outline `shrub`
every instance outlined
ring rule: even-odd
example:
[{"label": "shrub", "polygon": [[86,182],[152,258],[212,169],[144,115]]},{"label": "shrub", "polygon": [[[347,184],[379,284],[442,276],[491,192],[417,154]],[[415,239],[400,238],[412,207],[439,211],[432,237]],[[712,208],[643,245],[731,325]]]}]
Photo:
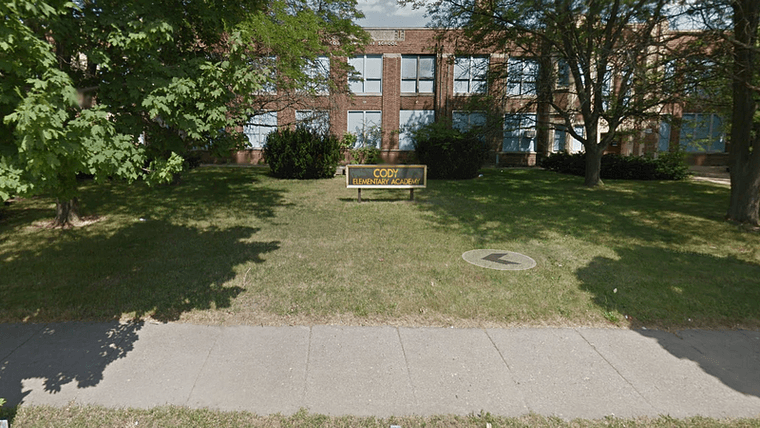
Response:
[{"label": "shrub", "polygon": [[476,177],[483,163],[488,150],[485,144],[473,132],[463,133],[442,122],[436,122],[422,126],[412,133],[416,154],[418,161],[428,166],[428,178],[457,179],[467,179]]},{"label": "shrub", "polygon": [[691,175],[688,164],[686,162],[686,151],[681,150],[670,152],[661,152],[658,156],[658,167],[657,172],[661,179],[683,180]]},{"label": "shrub", "polygon": [[[623,156],[615,154],[602,155],[600,175],[602,179],[654,180],[681,180],[689,176],[688,166],[685,161],[685,155],[681,152],[660,153],[658,158],[646,156]],[[538,165],[546,169],[562,173],[581,176],[585,176],[585,153],[568,154],[560,151],[540,160]]]},{"label": "shrub", "polygon": [[341,157],[341,142],[337,137],[330,135],[321,135],[313,132],[304,127],[299,127],[294,130],[283,128],[269,134],[263,151],[263,155],[271,170],[273,176],[280,178],[308,179],[333,177]]},{"label": "shrub", "polygon": [[566,174],[577,175],[581,176],[585,175],[585,153],[570,154],[566,152],[557,152],[539,160],[538,165],[549,170]]}]

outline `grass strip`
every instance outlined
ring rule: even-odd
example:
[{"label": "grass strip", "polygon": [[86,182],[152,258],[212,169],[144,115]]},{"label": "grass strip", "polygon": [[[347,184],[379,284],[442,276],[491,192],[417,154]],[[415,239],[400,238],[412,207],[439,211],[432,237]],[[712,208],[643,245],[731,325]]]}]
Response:
[{"label": "grass strip", "polygon": [[112,409],[96,406],[70,405],[66,407],[26,406],[3,410],[0,415],[10,420],[10,425],[15,428],[35,427],[76,428],[96,427],[100,428],[147,427],[155,428],[164,427],[191,426],[195,428],[255,427],[260,428],[341,428],[345,427],[384,428],[395,425],[405,428],[423,427],[430,428],[477,428],[528,427],[581,428],[622,427],[634,428],[695,427],[747,428],[760,426],[760,418],[739,419],[719,419],[700,417],[677,419],[668,416],[632,418],[620,418],[610,417],[594,420],[575,419],[569,420],[532,414],[516,417],[502,417],[483,412],[477,415],[460,416],[452,415],[397,417],[384,418],[345,416],[340,417],[311,414],[304,410],[288,416],[278,415],[261,416],[246,412],[227,412],[205,409],[191,409],[173,406],[166,406],[149,409]]}]

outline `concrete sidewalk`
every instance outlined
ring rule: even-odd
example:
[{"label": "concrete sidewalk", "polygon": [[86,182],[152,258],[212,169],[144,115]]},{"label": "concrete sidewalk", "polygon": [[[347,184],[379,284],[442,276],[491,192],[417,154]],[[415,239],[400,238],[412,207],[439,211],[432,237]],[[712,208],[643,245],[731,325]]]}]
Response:
[{"label": "concrete sidewalk", "polygon": [[661,331],[571,328],[561,329],[461,329],[327,326],[302,327],[222,327],[175,324],[64,323],[60,324],[0,324],[0,396],[14,404],[63,406],[71,402],[119,407],[150,407],[167,404],[254,412],[260,414],[293,413],[304,407],[313,413],[385,416],[479,413],[482,409],[496,415],[518,416],[529,412],[571,418],[625,417],[667,414],[673,416],[760,417],[760,331],[681,331],[677,335]]}]

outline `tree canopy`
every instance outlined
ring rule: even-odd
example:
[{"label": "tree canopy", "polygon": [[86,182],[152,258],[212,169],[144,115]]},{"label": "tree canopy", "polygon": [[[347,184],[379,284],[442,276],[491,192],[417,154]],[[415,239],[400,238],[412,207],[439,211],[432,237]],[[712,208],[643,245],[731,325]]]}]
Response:
[{"label": "tree canopy", "polygon": [[220,2],[172,0],[158,4],[149,0],[83,0],[72,2],[60,0],[9,0],[0,5],[0,89],[0,200],[15,195],[50,193],[61,201],[76,196],[76,174],[90,174],[100,181],[113,176],[131,180],[165,181],[182,168],[182,157],[196,148],[223,154],[240,147],[244,138],[234,130],[261,106],[262,89],[279,83],[284,88],[301,89],[329,83],[306,69],[319,56],[347,56],[368,39],[365,33],[353,22],[361,15],[354,0],[236,0]]},{"label": "tree canopy", "polygon": [[[501,53],[509,57],[534,59],[538,66],[534,97],[526,100],[523,107],[537,109],[539,130],[558,126],[584,145],[587,159],[585,185],[594,186],[600,183],[599,171],[602,152],[620,135],[622,129],[631,130],[637,122],[659,117],[663,105],[675,101],[679,94],[668,90],[668,83],[674,80],[674,74],[667,71],[672,58],[684,58],[687,50],[698,49],[698,43],[666,32],[668,20],[672,15],[669,0],[500,0],[492,1],[470,0],[440,0],[426,5],[440,28],[460,28],[462,33],[445,32],[467,38],[467,49]],[[515,70],[510,70],[510,61],[492,65],[491,73],[495,78],[508,80]],[[500,91],[506,97],[514,97],[510,90]],[[561,80],[567,81],[566,85],[556,85]],[[573,124],[583,124],[582,130]]]}]

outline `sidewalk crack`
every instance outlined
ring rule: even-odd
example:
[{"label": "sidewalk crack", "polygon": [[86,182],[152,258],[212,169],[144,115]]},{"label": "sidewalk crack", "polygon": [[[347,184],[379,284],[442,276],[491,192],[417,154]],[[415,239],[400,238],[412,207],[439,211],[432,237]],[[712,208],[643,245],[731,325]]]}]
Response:
[{"label": "sidewalk crack", "polygon": [[512,369],[508,363],[505,357],[502,353],[501,351],[495,343],[489,333],[487,329],[483,329],[486,335],[489,339],[494,348],[496,349],[500,357],[508,369],[510,373],[512,373]]},{"label": "sidewalk crack", "polygon": [[649,401],[645,395],[640,392],[632,382],[619,371],[617,367],[604,356],[577,328],[572,329],[579,335],[614,371],[615,371],[648,405],[656,411],[659,411],[657,407],[653,403]]},{"label": "sidewalk crack", "polygon": [[395,327],[404,358],[405,362],[407,375],[409,383],[411,387],[413,399],[414,400],[415,408],[419,408],[419,402],[416,395],[416,388],[412,379],[410,367],[403,341],[400,335],[400,331],[399,327]]},{"label": "sidewalk crack", "polygon": [[307,350],[305,371],[304,372],[304,384],[302,396],[301,401],[302,405],[299,408],[306,408],[306,401],[308,390],[308,381],[310,365],[311,350],[312,346],[312,342],[313,326],[309,325],[309,336]]},{"label": "sidewalk crack", "polygon": [[41,324],[41,327],[32,334],[22,343],[21,343],[16,347],[9,352],[0,359],[0,362],[4,361],[11,357],[17,350],[24,346],[37,336],[48,327],[51,323]]},{"label": "sidewalk crack", "polygon": [[507,368],[512,382],[520,395],[519,399],[521,400],[523,407],[531,412],[535,411],[530,407],[528,402],[525,397],[523,389],[518,381],[512,368],[507,361],[506,358],[493,339],[486,328],[482,328],[491,343],[499,355],[502,360],[504,364]]},{"label": "sidewalk crack", "polygon": [[184,406],[189,406],[189,403],[192,396],[196,387],[197,383],[205,369],[210,359],[210,355],[213,351],[216,346],[218,339],[221,335],[217,334],[218,335],[214,335],[214,340],[212,344],[209,348],[205,359],[203,364],[197,374],[189,393]]}]

